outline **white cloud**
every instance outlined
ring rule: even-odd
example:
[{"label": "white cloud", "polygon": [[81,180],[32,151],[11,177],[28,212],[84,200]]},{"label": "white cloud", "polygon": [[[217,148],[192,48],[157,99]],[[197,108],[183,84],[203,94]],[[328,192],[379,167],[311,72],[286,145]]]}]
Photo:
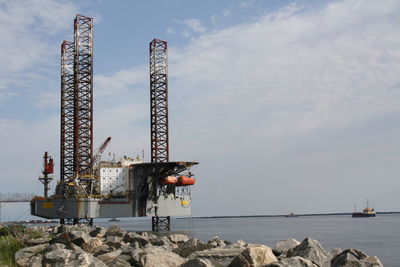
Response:
[{"label": "white cloud", "polygon": [[34,106],[37,108],[42,109],[46,109],[50,107],[59,107],[60,105],[60,91],[58,90],[53,90],[49,92],[44,92],[39,94],[34,103]]},{"label": "white cloud", "polygon": [[168,29],[167,27],[166,33],[168,34],[172,34],[176,33],[174,29],[170,27]]},{"label": "white cloud", "polygon": [[214,25],[218,23],[227,17],[231,15],[232,11],[233,8],[231,7],[227,8],[225,8],[221,13],[221,14],[211,16],[211,21]]},{"label": "white cloud", "polygon": [[[295,13],[299,10],[293,4],[278,12],[268,14],[257,22],[201,36],[190,45],[174,64],[175,72],[170,73],[178,78],[180,83],[189,82],[192,88],[202,88],[196,96],[196,102],[208,104],[199,106],[208,114],[218,114],[215,123],[219,123],[220,117],[235,114],[231,119],[249,121],[248,117],[264,115],[262,123],[269,126],[264,133],[275,133],[276,135],[296,129],[305,131],[313,129],[328,121],[337,120],[343,122],[381,112],[396,110],[399,106],[398,96],[399,92],[391,87],[398,81],[395,70],[399,67],[399,52],[395,44],[400,38],[396,31],[396,20],[386,22],[377,27],[377,19],[382,16],[395,16],[396,3],[391,2],[394,8],[381,7],[381,4],[372,2],[361,7],[356,0],[353,4],[347,1],[329,5],[324,11],[313,14]],[[221,106],[217,103],[228,103],[236,108],[220,113]],[[357,10],[358,16],[353,15]]]},{"label": "white cloud", "polygon": [[[1,192],[31,192],[35,190],[34,185],[40,182],[37,180],[42,163],[42,155],[46,149],[56,160],[56,165],[58,162],[58,156],[59,116],[53,116],[41,121],[36,121],[33,123],[22,122],[17,120],[3,119],[0,120],[0,132],[2,152],[0,158],[3,168],[3,182]],[[23,161],[23,168],[20,167]]]},{"label": "white cloud", "polygon": [[52,36],[64,29],[68,28],[72,29],[72,19],[76,11],[76,6],[71,3],[63,3],[52,0],[40,0],[34,2],[22,0],[15,1],[0,1],[0,34],[2,37],[2,41],[0,45],[0,61],[4,63],[0,67],[0,94],[8,94],[8,88],[19,81],[26,71],[37,64],[48,62],[49,57],[54,53],[59,51],[58,46],[50,47],[49,45]]},{"label": "white cloud", "polygon": [[143,65],[143,67],[127,70],[122,70],[109,75],[96,75],[94,78],[94,85],[96,92],[96,97],[101,97],[113,95],[125,92],[131,88],[133,88],[139,84],[144,83],[148,77],[148,70]]},{"label": "white cloud", "polygon": [[238,5],[243,8],[248,8],[255,4],[257,1],[258,0],[247,0],[242,2]]},{"label": "white cloud", "polygon": [[181,30],[181,34],[185,37],[187,38],[191,36],[191,35],[187,30],[183,30],[182,32]]},{"label": "white cloud", "polygon": [[[200,201],[202,191],[208,191],[208,200],[203,203],[226,203],[233,200],[231,212],[244,213],[249,202],[260,203],[263,195],[266,201],[273,201],[283,194],[310,193],[313,187],[317,186],[326,199],[307,207],[314,200],[303,200],[303,211],[331,209],[344,209],[353,198],[365,198],[364,193],[355,193],[350,187],[340,204],[331,200],[346,182],[374,195],[385,196],[385,189],[379,186],[379,193],[370,191],[371,186],[378,178],[373,170],[375,165],[363,166],[363,161],[379,160],[389,164],[391,170],[385,169],[385,173],[394,177],[397,170],[395,166],[390,164],[394,155],[384,129],[379,135],[374,132],[377,122],[400,110],[400,78],[397,71],[400,67],[400,35],[398,29],[400,2],[396,1],[336,1],[317,11],[303,10],[301,6],[293,4],[264,16],[257,21],[203,35],[191,42],[184,51],[178,49],[170,51],[170,80],[175,92],[169,99],[176,99],[171,124],[175,123],[176,137],[171,131],[172,147],[179,154],[199,159],[205,165],[199,166],[199,173],[205,176],[198,188]],[[277,188],[287,179],[293,184],[286,192],[271,193],[271,198],[264,195],[264,188]],[[234,182],[226,199],[218,200],[209,198],[222,198],[217,189]],[[212,214],[227,213],[225,205],[214,205]],[[263,186],[257,188],[247,187],[249,178]],[[254,204],[251,212],[263,212],[263,205]],[[267,213],[280,212],[284,203],[278,208],[269,207]],[[321,154],[313,152],[326,146],[330,148]],[[383,145],[387,154],[380,159],[380,149]],[[365,185],[357,184],[357,177],[364,177]],[[365,131],[357,131],[354,125],[363,125]],[[394,186],[395,180],[387,178],[386,183]],[[245,195],[247,200],[232,198],[239,195]],[[213,160],[218,161],[220,167],[210,164]],[[359,147],[368,147],[368,155]],[[345,134],[349,136],[341,140],[340,135]],[[399,131],[398,127],[390,131]],[[303,142],[308,145],[301,148]],[[300,203],[296,208],[302,208]]]},{"label": "white cloud", "polygon": [[206,29],[201,20],[192,18],[188,19],[186,19],[180,22],[185,25],[190,29],[195,32],[200,33],[206,32],[205,31]]},{"label": "white cloud", "polygon": [[20,126],[20,125],[21,124],[16,121],[11,120],[7,119],[0,119],[0,136],[5,136],[11,132],[13,131]]}]

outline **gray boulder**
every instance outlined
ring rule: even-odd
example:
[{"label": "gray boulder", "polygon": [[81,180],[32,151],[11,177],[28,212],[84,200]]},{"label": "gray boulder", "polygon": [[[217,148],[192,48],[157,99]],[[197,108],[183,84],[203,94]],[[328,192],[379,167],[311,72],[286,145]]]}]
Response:
[{"label": "gray boulder", "polygon": [[268,267],[318,267],[320,266],[307,259],[301,257],[295,256],[296,257],[286,258],[281,258],[278,262],[274,262],[267,265],[265,266]]},{"label": "gray boulder", "polygon": [[78,252],[74,253],[73,258],[69,263],[67,266],[86,267],[105,267],[109,266],[107,265],[90,254],[82,251],[83,252]]},{"label": "gray boulder", "polygon": [[65,266],[63,265],[69,262],[69,257],[71,256],[72,252],[72,251],[65,249],[57,249],[47,252],[44,256],[44,261],[46,265],[55,266]]},{"label": "gray boulder", "polygon": [[132,250],[130,254],[130,260],[127,261],[133,266],[139,266],[140,264],[140,256],[144,253],[142,249],[137,248],[137,249]]},{"label": "gray boulder", "polygon": [[49,261],[56,262],[60,262],[64,261],[64,262],[68,259],[71,254],[71,251],[67,249],[63,248],[58,248],[47,252],[44,256],[44,258]]},{"label": "gray boulder", "polygon": [[[43,256],[39,254],[39,255],[29,257],[25,258],[22,258],[17,261],[16,262],[18,266],[23,267],[41,267],[42,265]],[[6,265],[0,265],[1,266],[8,266]]]},{"label": "gray boulder", "polygon": [[361,263],[366,267],[383,267],[383,265],[381,261],[375,256],[371,256],[373,257],[368,257],[361,260]]},{"label": "gray boulder", "polygon": [[31,257],[29,261],[29,265],[27,266],[32,267],[41,267],[42,265],[43,256],[41,255],[38,255]]},{"label": "gray boulder", "polygon": [[199,258],[203,259],[207,259],[211,261],[212,262],[216,262],[220,264],[221,265],[226,266],[230,264],[234,258],[240,254],[245,248],[231,248],[220,247],[216,248],[208,249],[206,250],[193,252],[188,258],[191,259]]},{"label": "gray boulder", "polygon": [[158,238],[158,236],[152,233],[148,232],[134,232],[137,234],[144,237],[145,238],[149,240],[153,238]]},{"label": "gray boulder", "polygon": [[60,225],[56,226],[55,230],[54,230],[56,234],[64,233],[65,232],[69,230],[70,226],[68,225]]},{"label": "gray boulder", "polygon": [[84,224],[75,224],[77,225],[72,225],[69,229],[70,232],[76,232],[74,231],[83,232],[88,235],[89,235],[89,234],[92,229],[92,227],[90,227]]},{"label": "gray boulder", "polygon": [[107,251],[104,250],[96,253],[95,252],[94,256],[100,259],[104,260],[105,259],[99,256],[107,254],[106,257],[120,259],[129,263],[134,266],[137,266],[139,262],[139,254],[144,251],[142,251],[142,249],[126,245],[122,245],[120,249],[113,250],[112,248]]},{"label": "gray boulder", "polygon": [[81,245],[82,249],[87,252],[90,253],[95,253],[97,248],[103,245],[103,243],[100,239],[96,238],[91,238],[86,242]]},{"label": "gray boulder", "polygon": [[159,248],[149,248],[140,253],[140,265],[144,267],[157,267],[161,266],[166,267],[173,267],[180,266],[186,262],[186,260],[178,255],[172,252]]},{"label": "gray boulder", "polygon": [[115,259],[107,263],[108,266],[117,267],[130,267],[131,265],[130,263],[122,259],[118,258]]},{"label": "gray boulder", "polygon": [[187,242],[190,238],[189,236],[182,234],[172,234],[168,236],[168,237],[172,243],[179,244],[181,244]]},{"label": "gray boulder", "polygon": [[228,266],[229,267],[243,267],[241,266],[261,267],[276,261],[278,261],[274,254],[273,255],[272,249],[264,245],[250,245],[239,254],[241,255],[236,256]]},{"label": "gray boulder", "polygon": [[96,226],[96,227],[92,229],[89,233],[90,236],[93,237],[104,237],[104,236],[106,233],[106,229],[104,227]]},{"label": "gray boulder", "polygon": [[149,238],[148,241],[152,244],[150,245],[157,246],[164,246],[169,248],[170,246],[171,248],[171,245],[167,238],[160,238],[156,237],[154,238]]},{"label": "gray boulder", "polygon": [[130,243],[132,244],[136,242],[138,243],[140,247],[144,247],[150,243],[147,236],[143,235],[140,235],[136,233],[132,232],[129,232],[125,234],[123,240],[125,242]]},{"label": "gray boulder", "polygon": [[111,247],[106,244],[103,244],[101,245],[93,248],[95,249],[91,252],[87,252],[92,254],[96,257],[100,255],[108,253],[114,250],[116,248]]},{"label": "gray boulder", "polygon": [[[152,238],[150,241],[153,246],[159,246],[166,250],[171,251],[178,248],[180,245],[173,243],[172,243],[168,237],[169,236],[163,236],[157,239],[161,240],[157,243],[154,242]],[[163,243],[162,245],[157,245],[160,244]]]},{"label": "gray boulder", "polygon": [[122,251],[120,250],[116,250],[105,254],[103,254],[97,257],[98,259],[107,264],[114,260],[119,256],[120,256]]},{"label": "gray boulder", "polygon": [[118,226],[114,225],[111,225],[107,230],[105,234],[106,237],[111,236],[115,236],[124,237],[126,235],[127,231],[123,230]]},{"label": "gray boulder", "polygon": [[42,244],[38,245],[29,247],[23,248],[20,250],[16,252],[16,256],[20,254],[22,255],[25,254],[32,254],[32,255],[40,253],[45,250],[49,248],[49,244]]},{"label": "gray boulder", "polygon": [[219,238],[220,237],[216,236],[214,237],[208,241],[208,244],[212,246],[213,247],[223,247],[231,243],[229,242],[228,242]]},{"label": "gray boulder", "polygon": [[36,239],[32,239],[27,241],[26,244],[28,246],[33,246],[41,244],[45,244],[49,242],[52,239],[48,238],[38,238]]},{"label": "gray boulder", "polygon": [[49,248],[49,244],[39,244],[41,245],[31,246],[33,247],[28,247],[21,249],[16,252],[14,257],[17,264],[21,266],[30,266],[29,263],[30,259],[38,254],[39,254],[48,249]]},{"label": "gray boulder", "polygon": [[56,244],[51,244],[46,251],[46,252],[59,249],[66,249],[66,246],[64,244],[58,243],[54,243]]},{"label": "gray boulder", "polygon": [[334,267],[341,267],[350,266],[360,266],[359,261],[359,259],[350,253],[347,253],[339,255],[332,260],[332,262],[331,266]]},{"label": "gray boulder", "polygon": [[339,248],[335,248],[331,250],[330,249],[330,253],[333,259],[335,257],[338,255],[343,252],[343,250]]},{"label": "gray boulder", "polygon": [[376,257],[369,257],[368,255],[361,251],[356,249],[347,249],[342,252],[332,259],[331,264],[332,267],[379,267],[383,266],[379,259]]},{"label": "gray boulder", "polygon": [[88,229],[86,228],[80,227],[82,228],[76,228],[75,230],[73,227],[70,231],[71,235],[71,242],[76,245],[80,246],[84,243],[89,241]]},{"label": "gray boulder", "polygon": [[[122,249],[122,251],[120,255],[116,258],[122,260],[128,263],[133,266],[137,266],[139,262],[139,253],[137,253],[137,256],[135,260],[132,255],[132,254],[135,249],[131,247],[130,246],[128,250],[127,248]],[[110,265],[109,263],[108,265]]]},{"label": "gray boulder", "polygon": [[246,242],[242,240],[238,240],[238,241],[232,243],[226,246],[228,248],[244,248],[249,244],[247,243]]},{"label": "gray boulder", "polygon": [[180,266],[183,267],[212,267],[216,266],[209,260],[207,259],[203,259],[195,258],[197,259],[192,259]]},{"label": "gray boulder", "polygon": [[187,257],[194,252],[198,251],[202,251],[207,249],[211,249],[212,247],[211,245],[207,244],[196,238],[193,238],[182,244],[172,251],[185,258]]},{"label": "gray boulder", "polygon": [[294,248],[300,244],[300,242],[295,239],[287,239],[289,240],[285,240],[277,242],[275,246],[274,250],[281,254],[286,254],[289,250]]},{"label": "gray boulder", "polygon": [[318,241],[310,238],[305,238],[301,244],[294,248],[289,250],[287,253],[287,257],[293,257],[297,256],[302,257],[308,259],[317,264],[321,267],[330,267],[330,261],[332,257],[329,252],[326,251],[321,245]]},{"label": "gray boulder", "polygon": [[76,245],[72,245],[71,249],[73,252],[72,256],[70,257],[68,266],[91,267],[106,267],[107,265],[100,260],[95,257],[91,254],[86,252],[82,249]]},{"label": "gray boulder", "polygon": [[119,236],[107,236],[106,239],[106,243],[107,245],[116,249],[122,248],[120,247],[126,242],[122,242],[123,238]]},{"label": "gray boulder", "polygon": [[70,239],[66,238],[62,236],[58,237],[56,237],[50,240],[49,243],[50,244],[63,244],[67,246],[70,246],[71,244]]},{"label": "gray boulder", "polygon": [[67,245],[68,245],[72,243],[79,246],[88,241],[89,240],[89,236],[87,235],[86,231],[82,230],[75,230],[69,231],[68,229],[68,231],[58,234],[56,238],[51,239],[49,242],[51,244],[57,243],[61,243]]},{"label": "gray boulder", "polygon": [[119,236],[107,236],[105,239],[106,242],[117,243],[121,243],[123,240],[123,238]]}]

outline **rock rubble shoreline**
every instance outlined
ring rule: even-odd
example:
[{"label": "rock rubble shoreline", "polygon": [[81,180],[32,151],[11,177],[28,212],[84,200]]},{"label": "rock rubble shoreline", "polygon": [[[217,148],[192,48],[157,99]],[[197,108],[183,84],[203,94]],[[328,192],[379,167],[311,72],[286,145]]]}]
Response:
[{"label": "rock rubble shoreline", "polygon": [[383,265],[377,257],[367,255],[358,249],[336,249],[329,251],[325,250],[317,240],[306,238],[301,242],[291,239],[278,242],[273,248],[260,244],[251,244],[241,240],[231,242],[215,237],[207,242],[181,234],[156,234],[148,232],[128,232],[116,226],[111,226],[107,229],[99,226],[89,227],[85,225],[67,226],[63,225],[55,226],[33,227],[44,234],[42,238],[28,240],[26,247],[16,252],[15,259],[18,266],[66,266],[101,267],[105,266],[122,267],[134,266],[147,267],[219,267],[226,266],[231,267],[250,266],[259,267],[284,267],[288,266],[297,267],[379,267]]}]

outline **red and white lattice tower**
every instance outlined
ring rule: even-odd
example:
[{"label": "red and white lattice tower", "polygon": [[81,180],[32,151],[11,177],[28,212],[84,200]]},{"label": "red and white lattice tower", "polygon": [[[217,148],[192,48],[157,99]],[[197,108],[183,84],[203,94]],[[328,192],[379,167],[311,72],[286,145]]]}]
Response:
[{"label": "red and white lattice tower", "polygon": [[60,161],[60,181],[71,181],[74,176],[74,42],[64,41],[61,46],[61,116]]},{"label": "red and white lattice tower", "polygon": [[74,112],[74,169],[76,177],[92,173],[91,163],[93,155],[93,68],[93,18],[77,15],[74,21],[74,42],[75,46],[74,63],[74,97],[75,101]]},{"label": "red and white lattice tower", "polygon": [[168,122],[168,65],[167,46],[167,42],[162,40],[154,39],[149,43],[150,49],[150,91],[151,113],[151,163],[162,162],[168,162],[169,160]]}]

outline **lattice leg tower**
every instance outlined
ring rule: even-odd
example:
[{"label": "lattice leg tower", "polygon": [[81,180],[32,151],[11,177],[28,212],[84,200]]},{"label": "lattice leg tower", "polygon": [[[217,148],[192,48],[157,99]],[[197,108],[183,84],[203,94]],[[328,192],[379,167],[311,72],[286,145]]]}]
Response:
[{"label": "lattice leg tower", "polygon": [[67,182],[72,180],[74,176],[74,42],[64,41],[61,46],[61,116],[60,161],[60,179],[62,183],[65,181]]},{"label": "lattice leg tower", "polygon": [[170,229],[171,224],[170,220],[170,216],[162,217],[157,216],[153,216],[152,219],[152,231],[154,232],[161,231],[165,230],[170,231],[171,227]]},{"label": "lattice leg tower", "polygon": [[61,220],[60,218],[60,224],[63,225],[69,225],[84,224],[89,226],[93,226],[93,218],[76,218],[66,219],[62,218]]},{"label": "lattice leg tower", "polygon": [[[151,113],[151,163],[165,162],[169,162],[169,150],[168,127],[168,66],[167,43],[168,42],[156,39],[154,39],[149,43],[150,53],[150,91]],[[152,217],[152,231],[170,230],[170,217],[160,217],[156,215]],[[163,194],[163,192],[168,188],[162,188],[157,194]]]},{"label": "lattice leg tower", "polygon": [[[91,162],[93,155],[93,68],[93,19],[85,16],[77,15],[74,22],[74,42],[75,46],[74,63],[74,85],[75,89],[74,130],[74,165],[75,175],[79,177],[92,174]],[[88,190],[84,193],[89,193]]]},{"label": "lattice leg tower", "polygon": [[168,162],[169,160],[168,122],[168,70],[167,47],[167,42],[161,40],[155,39],[150,42],[150,79],[151,113],[151,162]]}]

